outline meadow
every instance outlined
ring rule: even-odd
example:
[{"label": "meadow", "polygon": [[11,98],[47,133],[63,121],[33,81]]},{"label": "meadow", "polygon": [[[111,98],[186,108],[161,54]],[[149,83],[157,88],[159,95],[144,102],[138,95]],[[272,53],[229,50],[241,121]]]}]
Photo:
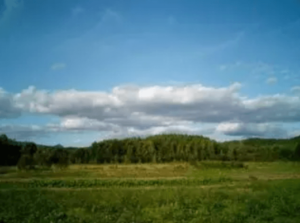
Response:
[{"label": "meadow", "polygon": [[250,162],[246,163],[232,162],[207,161],[203,162],[156,164],[135,164],[71,165],[65,169],[19,171],[13,167],[2,167],[0,171],[0,223],[17,222],[110,222],[141,222],[170,222],[215,222],[237,222],[279,222],[300,222],[300,164],[296,162]]}]

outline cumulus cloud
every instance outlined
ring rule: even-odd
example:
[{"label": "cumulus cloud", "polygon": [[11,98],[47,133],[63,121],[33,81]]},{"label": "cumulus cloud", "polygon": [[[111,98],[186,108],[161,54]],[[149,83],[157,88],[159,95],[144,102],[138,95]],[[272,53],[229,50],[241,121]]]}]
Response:
[{"label": "cumulus cloud", "polygon": [[[223,124],[217,128],[217,132],[229,135],[263,135],[264,131],[280,135],[285,135],[279,131],[279,127],[273,128],[273,123],[293,123],[300,122],[300,97],[280,94],[263,96],[252,98],[244,97],[239,93],[241,86],[238,82],[226,87],[215,88],[198,84],[190,85],[143,86],[129,85],[118,86],[109,91],[79,91],[74,89],[54,91],[39,90],[32,86],[16,94],[10,94],[0,91],[0,117],[19,116],[21,112],[42,115],[53,115],[61,118],[61,122],[47,125],[42,131],[99,131],[109,135],[122,135],[135,134],[142,135],[160,132],[172,131],[193,132],[201,134],[208,131],[198,126],[209,124]],[[225,130],[224,123],[229,123],[234,130]]]},{"label": "cumulus cloud", "polygon": [[265,123],[259,124],[249,123],[230,122],[226,123],[222,123],[217,126],[216,130],[226,135],[234,136],[255,137],[278,137],[282,138],[287,136],[287,132],[284,129],[277,125]]},{"label": "cumulus cloud", "polygon": [[13,118],[18,116],[21,114],[21,110],[16,107],[13,100],[13,95],[9,94],[6,92],[1,88],[0,89],[0,119],[7,118]]},{"label": "cumulus cloud", "polygon": [[43,127],[34,125],[0,125],[0,133],[5,133],[8,137],[23,141],[28,140],[34,140],[34,139],[47,136],[50,132],[52,130],[49,130]]},{"label": "cumulus cloud", "polygon": [[175,123],[167,125],[161,125],[153,126],[146,128],[140,128],[140,126],[133,126],[127,127],[120,125],[116,125],[95,120],[84,118],[69,117],[67,118],[63,118],[60,123],[50,123],[46,125],[42,126],[32,125],[0,125],[0,133],[5,133],[10,137],[19,140],[34,140],[42,137],[46,137],[50,134],[56,133],[81,133],[85,131],[94,131],[101,132],[103,136],[102,135],[101,139],[117,138],[136,137],[144,137],[149,136],[154,134],[169,133],[196,134],[212,134],[215,130],[214,128],[205,126],[202,127],[196,126],[191,123]]},{"label": "cumulus cloud", "polygon": [[65,68],[66,68],[66,64],[64,63],[54,63],[53,65],[52,63],[51,69],[55,71],[56,70],[61,70]]},{"label": "cumulus cloud", "polygon": [[143,125],[147,127],[159,124],[164,125],[171,123],[183,121],[196,122],[214,123],[230,121],[253,122],[261,123],[264,122],[291,122],[300,121],[300,97],[284,95],[274,95],[259,97],[251,99],[241,96],[238,92],[241,86],[240,84],[236,83],[226,87],[220,88],[206,87],[202,85],[172,86],[150,86],[146,87],[130,86],[122,86],[113,88],[111,92],[94,91],[96,92],[85,91],[69,90],[49,92],[31,87],[14,96],[14,100],[19,109],[33,113],[56,115],[62,117],[73,116],[84,118],[93,119],[118,125],[131,126]]},{"label": "cumulus cloud", "polygon": [[51,92],[42,91],[31,87],[14,96],[15,101],[19,108],[26,111],[34,113],[54,114],[62,117],[69,116],[87,117],[91,119],[104,120],[109,119],[113,121],[128,119],[136,119],[144,116],[143,122],[161,121],[158,119],[162,118],[166,121],[184,120],[187,121],[201,121],[214,122],[221,118],[222,120],[222,114],[225,115],[234,111],[225,111],[227,106],[236,108],[241,107],[240,102],[236,92],[240,85],[234,84],[226,88],[219,88],[217,89],[200,85],[196,85],[180,87],[165,86],[167,87],[155,86],[147,87],[127,86],[114,88],[111,93],[103,92],[85,92],[73,90]]},{"label": "cumulus cloud", "polygon": [[92,131],[115,131],[119,129],[119,127],[113,124],[102,122],[95,120],[86,118],[70,117],[66,117],[68,118],[63,118],[59,124],[51,124],[51,123],[46,126],[46,130],[47,129],[54,131],[87,131],[85,130]]},{"label": "cumulus cloud", "polygon": [[268,84],[276,84],[277,82],[277,78],[275,77],[271,77],[267,79],[266,82]]},{"label": "cumulus cloud", "polygon": [[119,131],[111,132],[110,132],[104,136],[104,139],[114,138],[118,138],[139,137],[146,137],[151,135],[160,134],[166,134],[170,133],[175,134],[184,134],[201,135],[205,135],[213,133],[215,129],[214,128],[210,128],[204,127],[205,128],[196,127],[192,125],[179,125],[173,124],[175,125],[165,126],[154,126],[147,129],[139,129],[131,127],[129,128],[120,128]]}]

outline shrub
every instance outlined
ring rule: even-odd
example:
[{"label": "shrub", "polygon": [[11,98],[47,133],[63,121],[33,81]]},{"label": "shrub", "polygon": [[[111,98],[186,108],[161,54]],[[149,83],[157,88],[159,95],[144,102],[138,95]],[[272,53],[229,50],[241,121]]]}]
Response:
[{"label": "shrub", "polygon": [[52,164],[51,155],[52,154],[48,151],[44,151],[40,150],[39,151],[35,153],[34,157],[36,164],[42,167],[50,168]]},{"label": "shrub", "polygon": [[237,161],[228,162],[224,161],[225,162],[201,162],[201,166],[205,167],[206,168],[215,168],[220,169],[227,168],[231,169],[229,168],[247,168],[247,167],[243,162]]},{"label": "shrub", "polygon": [[291,160],[294,154],[292,150],[285,148],[283,148],[278,151],[279,155],[279,158],[285,160]]},{"label": "shrub", "polygon": [[29,143],[27,144],[23,147],[23,148],[21,152],[23,153],[21,154],[32,156],[36,153],[37,149],[37,147],[35,143]]},{"label": "shrub", "polygon": [[297,143],[297,144],[295,148],[294,154],[296,159],[299,160],[300,160],[300,143]]},{"label": "shrub", "polygon": [[26,170],[33,169],[34,167],[34,161],[32,157],[32,156],[25,154],[27,155],[22,155],[18,162],[17,166],[19,170]]}]

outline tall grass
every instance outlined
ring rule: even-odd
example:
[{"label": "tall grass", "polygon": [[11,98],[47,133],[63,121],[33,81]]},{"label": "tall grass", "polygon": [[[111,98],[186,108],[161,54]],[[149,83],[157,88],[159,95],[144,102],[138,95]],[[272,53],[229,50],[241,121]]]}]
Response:
[{"label": "tall grass", "polygon": [[40,180],[18,181],[2,181],[0,185],[7,188],[12,185],[23,188],[45,188],[43,187],[50,188],[80,188],[103,187],[107,188],[112,187],[134,187],[157,186],[195,186],[202,185],[217,184],[225,182],[232,182],[232,179],[227,177],[221,177],[212,179],[211,178],[197,179],[172,179],[168,180],[168,179],[141,180],[135,179],[137,180],[117,180],[119,179],[113,180],[54,180]]},{"label": "tall grass", "polygon": [[180,223],[185,222],[237,223],[244,222],[248,223],[257,222],[283,222],[298,223],[300,218],[300,180],[280,180],[282,181],[263,182],[255,182],[250,185],[228,189],[229,188],[202,190],[191,190],[185,187],[161,189],[146,191],[141,189],[135,190],[127,190],[123,188],[115,189],[111,189],[104,192],[96,190],[82,191],[41,191],[33,190],[21,191],[10,190],[0,192],[0,222],[82,222],[153,222],[157,223],[168,222]]},{"label": "tall grass", "polygon": [[194,167],[201,169],[201,168],[212,169],[210,168],[223,169],[247,168],[246,169],[249,167],[244,163],[239,161],[222,161],[224,162],[216,161],[203,161],[201,162],[191,161],[190,164],[191,165]]},{"label": "tall grass", "polygon": [[[180,223],[184,222],[199,223],[205,222],[218,223],[238,223],[242,222],[251,223],[257,222],[298,223],[300,218],[300,178],[300,164],[278,162],[272,163],[252,163],[210,162],[199,162],[166,164],[118,165],[71,165],[69,169],[55,172],[48,171],[12,172],[12,169],[0,176],[0,223],[12,223],[21,222],[32,223],[39,222],[43,223],[56,222],[66,223],[85,222],[93,223],[130,222]],[[131,171],[139,177],[135,179],[129,178],[125,174]],[[180,178],[173,178],[172,172],[183,174]],[[150,179],[145,176],[148,171],[155,177]],[[98,177],[99,172],[108,177]]]}]

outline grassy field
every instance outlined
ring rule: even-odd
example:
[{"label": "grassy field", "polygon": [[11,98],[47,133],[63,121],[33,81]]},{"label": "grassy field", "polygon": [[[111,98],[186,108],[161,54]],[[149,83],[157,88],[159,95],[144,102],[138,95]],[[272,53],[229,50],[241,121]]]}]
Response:
[{"label": "grassy field", "polygon": [[165,222],[191,222],[196,223],[207,222],[222,223],[261,222],[296,223],[300,222],[300,164],[291,162],[245,163],[226,164],[218,162],[194,163],[145,164],[127,165],[73,165],[64,170],[41,170],[22,172],[18,171],[14,168],[0,168],[0,223],[17,222],[106,222],[136,222]]}]

